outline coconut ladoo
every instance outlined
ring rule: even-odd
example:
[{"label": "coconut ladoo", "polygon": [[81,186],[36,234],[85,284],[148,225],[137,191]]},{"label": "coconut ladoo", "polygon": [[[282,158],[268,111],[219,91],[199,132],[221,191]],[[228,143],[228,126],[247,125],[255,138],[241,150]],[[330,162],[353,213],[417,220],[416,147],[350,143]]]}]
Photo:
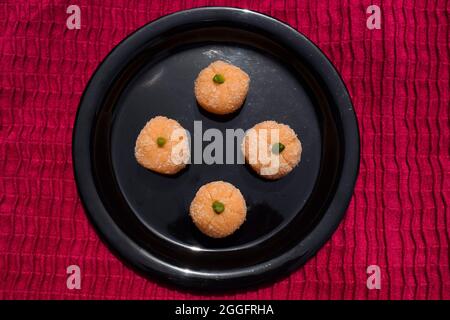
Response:
[{"label": "coconut ladoo", "polygon": [[302,145],[296,133],[287,125],[271,121],[265,121],[255,125],[255,126],[247,131],[242,144],[242,148],[246,161],[257,174],[264,178],[272,180],[278,179],[284,177],[296,167],[300,161],[302,152]]},{"label": "coconut ladoo", "polygon": [[215,238],[224,238],[234,233],[242,224],[245,220],[247,211],[245,199],[239,189],[238,189],[230,183],[222,181],[215,181],[204,185],[198,190],[190,206],[190,215],[194,223],[201,232],[210,237]]},{"label": "coconut ladoo", "polygon": [[185,129],[176,121],[163,116],[156,116],[146,123],[137,138],[135,146],[135,157],[138,163],[144,167],[153,171],[163,174],[172,175],[183,169],[189,161],[190,155],[188,139]]},{"label": "coconut ladoo", "polygon": [[200,106],[207,111],[215,114],[222,115],[228,114],[234,112],[240,108],[244,102],[248,92],[250,81],[250,77],[240,68],[228,63],[221,61],[215,61],[200,72],[195,82],[195,86],[194,90],[197,101]]}]

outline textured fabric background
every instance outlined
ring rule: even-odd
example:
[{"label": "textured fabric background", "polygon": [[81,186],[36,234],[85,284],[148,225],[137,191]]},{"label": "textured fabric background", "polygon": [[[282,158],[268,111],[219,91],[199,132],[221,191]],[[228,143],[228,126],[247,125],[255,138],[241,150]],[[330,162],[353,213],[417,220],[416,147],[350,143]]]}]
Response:
[{"label": "textured fabric background", "polygon": [[[278,18],[305,34],[321,48],[340,72],[350,92],[359,121],[362,144],[360,172],[353,198],[345,218],[332,238],[313,259],[288,278],[259,289],[212,297],[254,299],[414,299],[450,299],[449,240],[450,163],[449,158],[449,71],[450,67],[449,30],[450,1],[444,0],[376,0],[372,1],[328,0],[324,1],[266,0],[262,1],[138,0],[114,1],[56,0],[48,1],[0,0],[0,299],[24,298],[105,299],[121,298],[152,299],[195,298],[200,296],[167,288],[135,274],[110,253],[88,222],[77,194],[72,170],[71,137],[74,119],[81,94],[97,65],[118,42],[139,27],[165,14],[188,8],[207,5],[223,5],[249,8]],[[382,290],[368,290],[366,286],[366,267],[372,264],[380,265],[382,274]],[[66,285],[66,266],[79,264],[82,274],[82,290],[67,290]],[[366,29],[366,8],[373,3],[382,8],[382,30]],[[66,25],[66,9],[70,3],[81,6],[81,30],[67,30]]]}]

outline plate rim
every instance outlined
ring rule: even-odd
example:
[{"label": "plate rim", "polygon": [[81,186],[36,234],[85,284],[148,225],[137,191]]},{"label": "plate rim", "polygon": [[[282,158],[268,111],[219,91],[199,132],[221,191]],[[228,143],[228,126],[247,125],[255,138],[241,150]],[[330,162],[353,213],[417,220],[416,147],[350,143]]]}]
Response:
[{"label": "plate rim", "polygon": [[[359,172],[360,154],[360,137],[357,119],[349,93],[341,77],[334,66],[324,53],[307,37],[285,23],[267,15],[246,9],[230,7],[200,7],[175,12],[161,17],[144,25],[121,40],[106,56],[93,72],[82,94],[75,117],[72,135],[72,163],[77,191],[85,212],[101,239],[116,256],[121,257],[121,261],[155,280],[184,289],[192,290],[213,291],[235,290],[270,282],[277,278],[287,275],[301,266],[309,259],[329,240],[343,218],[350,202]],[[219,18],[232,21],[242,19],[247,23],[270,29],[272,33],[277,33],[282,41],[289,42],[293,49],[307,52],[308,62],[321,77],[328,88],[332,98],[336,103],[342,126],[343,138],[345,142],[341,175],[333,197],[322,218],[307,237],[300,241],[292,248],[268,261],[240,269],[217,272],[200,272],[172,265],[152,255],[143,249],[123,232],[110,216],[97,192],[92,172],[90,143],[92,125],[97,109],[91,106],[98,105],[98,93],[107,90],[115,79],[114,72],[109,66],[126,55],[127,48],[141,44],[142,40],[151,38],[163,31],[182,23],[208,21]],[[307,246],[312,250],[304,250]]]}]

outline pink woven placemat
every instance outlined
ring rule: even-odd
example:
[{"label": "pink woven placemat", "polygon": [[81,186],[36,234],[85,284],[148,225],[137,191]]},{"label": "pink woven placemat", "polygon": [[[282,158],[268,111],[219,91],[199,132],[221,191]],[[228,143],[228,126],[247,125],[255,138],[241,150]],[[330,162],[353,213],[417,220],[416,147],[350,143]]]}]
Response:
[{"label": "pink woven placemat", "polygon": [[[141,26],[163,15],[187,8],[208,5],[238,6],[258,11],[280,19],[305,34],[321,48],[339,70],[350,92],[358,118],[362,143],[360,173],[347,215],[332,238],[313,259],[289,277],[269,286],[233,294],[208,296],[203,298],[282,299],[450,299],[449,240],[450,163],[449,158],[450,61],[449,36],[450,5],[448,0],[394,1],[352,1],[348,0],[302,1],[289,0],[207,1],[194,0],[176,1],[84,1],[47,1],[0,1],[0,299],[92,299],[165,299],[202,297],[162,286],[138,275],[126,267],[102,243],[87,219],[77,194],[72,170],[71,143],[73,124],[80,97],[95,68],[113,47],[126,36]],[[69,290],[66,285],[66,267],[73,264],[81,266],[81,290]],[[371,4],[379,5],[382,13],[381,30],[368,30],[366,8]],[[67,30],[67,8],[72,3],[81,7],[81,30]],[[366,285],[368,265],[379,265],[381,272],[381,290],[369,290]]]}]

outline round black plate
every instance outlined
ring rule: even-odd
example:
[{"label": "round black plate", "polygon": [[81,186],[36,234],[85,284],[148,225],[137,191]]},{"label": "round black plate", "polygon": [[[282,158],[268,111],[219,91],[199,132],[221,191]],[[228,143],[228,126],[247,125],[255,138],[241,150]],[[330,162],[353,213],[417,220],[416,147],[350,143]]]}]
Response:
[{"label": "round black plate", "polygon": [[[251,11],[231,8],[201,8],[176,13],[157,20],[143,27],[121,42],[108,56],[94,74],[85,91],[77,114],[73,139],[73,161],[78,189],[88,215],[111,248],[138,270],[181,287],[212,290],[238,288],[265,282],[295,269],[315,253],[331,235],[342,218],[351,197],[359,166],[359,139],[356,119],[348,93],[336,70],[316,46],[298,32],[277,20]],[[174,177],[156,174],[138,165],[134,157],[134,145],[138,133],[148,120],[157,115],[163,115],[177,120],[193,135],[194,121],[202,121],[202,132],[214,127],[224,132],[228,128],[247,129],[264,120],[274,120],[290,125],[300,137],[303,147],[302,161],[288,176],[275,182],[259,178],[244,164],[192,164]],[[188,217],[189,205],[199,187],[213,180],[228,180],[242,191],[248,206],[247,220],[236,233],[225,239],[210,239],[199,232]],[[250,75],[251,81],[249,93],[243,108],[235,114],[224,117],[214,116],[203,111],[197,105],[193,91],[194,80],[201,69],[218,59],[228,61],[240,67]]]}]

